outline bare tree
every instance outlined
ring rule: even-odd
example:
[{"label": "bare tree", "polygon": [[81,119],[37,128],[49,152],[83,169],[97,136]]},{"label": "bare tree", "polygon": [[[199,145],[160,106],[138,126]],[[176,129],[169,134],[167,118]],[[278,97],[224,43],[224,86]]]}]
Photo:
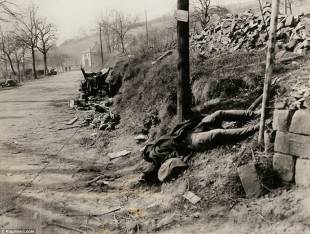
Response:
[{"label": "bare tree", "polygon": [[15,41],[15,45],[14,58],[16,65],[18,74],[19,82],[21,81],[21,77],[25,75],[25,59],[26,51],[27,49],[25,45],[20,43],[17,38]]},{"label": "bare tree", "polygon": [[107,16],[106,18],[102,20],[100,24],[101,26],[102,32],[104,36],[106,46],[108,54],[109,53],[113,52],[112,51],[113,46],[111,45],[113,38],[112,40],[113,33],[110,26],[109,18]]},{"label": "bare tree", "polygon": [[47,22],[46,19],[41,19],[38,24],[38,28],[37,26],[38,32],[38,39],[37,48],[43,55],[44,67],[44,71],[45,75],[46,75],[48,71],[47,60],[47,55],[50,49],[55,45],[56,35],[56,29],[55,25],[52,24]]},{"label": "bare tree", "polygon": [[202,28],[205,28],[209,22],[210,20],[210,16],[209,12],[211,0],[195,0],[194,5],[194,15],[193,13],[194,18],[200,22]]},{"label": "bare tree", "polygon": [[110,27],[116,35],[119,41],[121,48],[122,52],[124,53],[126,52],[125,43],[126,36],[128,32],[132,29],[134,25],[137,22],[137,18],[134,18],[129,15],[126,15],[120,12],[116,11],[114,11],[113,14],[113,20],[110,25]]},{"label": "bare tree", "polygon": [[15,46],[14,38],[11,33],[4,33],[2,30],[1,33],[1,40],[0,44],[1,46],[1,50],[3,54],[4,55],[6,60],[9,62],[10,66],[11,69],[14,76],[16,75],[16,72],[13,65],[13,58],[15,50],[16,49]]},{"label": "bare tree", "polygon": [[19,32],[17,35],[19,41],[30,49],[32,58],[32,62],[33,74],[34,79],[37,79],[36,66],[36,59],[35,50],[36,50],[39,37],[39,28],[38,30],[39,20],[37,14],[37,9],[33,4],[28,10],[28,11],[25,17],[17,17],[16,31]]}]

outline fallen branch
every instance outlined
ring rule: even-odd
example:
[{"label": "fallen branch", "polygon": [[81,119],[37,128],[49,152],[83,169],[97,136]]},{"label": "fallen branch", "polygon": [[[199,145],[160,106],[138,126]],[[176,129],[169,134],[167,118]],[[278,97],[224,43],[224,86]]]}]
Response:
[{"label": "fallen branch", "polygon": [[122,209],[120,208],[116,208],[116,209],[100,214],[67,214],[67,216],[73,217],[82,216],[95,217],[107,215],[118,211]]},{"label": "fallen branch", "polygon": [[59,130],[65,130],[77,128],[82,127],[80,126],[69,126],[71,127],[58,128],[57,130],[61,131]]},{"label": "fallen branch", "polygon": [[72,227],[62,224],[54,222],[51,223],[48,223],[48,225],[53,226],[57,226],[61,228],[73,231],[84,234],[85,234],[87,233],[77,228]]},{"label": "fallen branch", "polygon": [[262,101],[263,95],[260,95],[251,105],[248,109],[248,111],[253,111],[260,105]]}]

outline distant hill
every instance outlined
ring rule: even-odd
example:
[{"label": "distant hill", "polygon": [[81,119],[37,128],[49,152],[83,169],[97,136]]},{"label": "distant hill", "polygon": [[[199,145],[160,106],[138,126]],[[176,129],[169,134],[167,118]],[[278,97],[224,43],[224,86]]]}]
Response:
[{"label": "distant hill", "polygon": [[[259,10],[259,2],[256,0],[254,1],[250,1],[242,3],[231,3],[225,6],[233,13],[239,13],[245,11],[249,9],[254,9]],[[304,14],[310,13],[310,1],[308,0],[297,0],[299,1],[294,1],[294,2],[292,6],[293,10],[293,14],[295,14],[306,13]],[[283,5],[280,5],[280,11],[284,12],[283,11]],[[262,3],[265,3],[266,1],[264,1],[262,0]],[[268,1],[267,2],[271,2],[272,1]]]},{"label": "distant hill", "polygon": [[94,34],[86,37],[75,39],[71,39],[66,41],[59,46],[59,51],[61,51],[61,53],[68,55],[75,63],[80,64],[81,60],[81,55],[87,50],[88,50],[93,47],[97,43],[99,43],[99,34]]},{"label": "distant hill", "polygon": [[[99,36],[98,32],[93,34],[85,37],[74,39],[68,40],[63,43],[59,46],[59,50],[63,53],[68,55],[76,64],[80,64],[81,58],[82,53],[90,49],[90,48],[94,48],[97,43],[97,49],[99,44]],[[233,13],[238,13],[243,12],[249,9],[259,10],[258,1],[248,1],[250,2],[236,3],[231,3],[225,6],[230,11]],[[305,14],[310,13],[310,1],[306,0],[298,0],[293,6],[293,14],[298,14],[304,12]],[[171,16],[162,16],[164,17],[157,18],[148,22],[149,28],[156,27],[162,28],[168,26],[171,22]],[[130,32],[130,34],[135,35],[140,34],[138,33],[144,32],[145,28],[145,22],[138,22]]]},{"label": "distant hill", "polygon": [[[91,48],[98,47],[99,43],[99,33],[95,33],[93,34],[85,37],[67,40],[58,47],[61,52],[69,56],[75,63],[80,64],[81,60],[81,55],[85,52]],[[148,22],[148,26],[151,28],[152,27],[161,27],[166,26],[170,19],[171,21],[171,17],[167,16],[162,16],[164,17],[157,18]],[[130,32],[131,35],[136,35],[142,32],[144,32],[145,28],[145,22],[139,22],[134,25],[134,27]],[[104,46],[104,51],[105,49],[105,44]]]}]

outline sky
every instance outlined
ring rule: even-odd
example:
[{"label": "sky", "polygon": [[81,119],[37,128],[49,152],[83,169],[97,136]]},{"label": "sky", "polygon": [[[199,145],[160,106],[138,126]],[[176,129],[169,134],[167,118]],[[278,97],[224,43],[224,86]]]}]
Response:
[{"label": "sky", "polygon": [[40,15],[44,16],[51,22],[57,25],[60,42],[71,38],[79,36],[95,27],[96,20],[108,10],[114,9],[134,15],[136,15],[143,19],[146,10],[148,13],[148,18],[151,19],[161,16],[168,13],[173,13],[176,0],[12,0],[20,9],[27,8],[32,2],[39,7]]},{"label": "sky", "polygon": [[[32,3],[38,6],[40,15],[47,18],[48,20],[56,25],[58,29],[58,44],[68,39],[84,36],[91,32],[91,29],[95,30],[97,19],[107,11],[113,9],[137,16],[142,20],[144,19],[145,9],[148,13],[148,18],[152,19],[168,14],[173,14],[175,10],[177,0],[10,0],[11,2],[16,4],[21,9],[25,9]],[[255,0],[212,0],[214,4],[224,4],[239,3],[241,4],[245,2],[253,1]]]}]

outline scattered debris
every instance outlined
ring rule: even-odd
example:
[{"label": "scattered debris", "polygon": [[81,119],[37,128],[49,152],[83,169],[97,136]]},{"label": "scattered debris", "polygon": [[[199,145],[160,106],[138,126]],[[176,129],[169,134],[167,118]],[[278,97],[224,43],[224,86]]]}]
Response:
[{"label": "scattered debris", "polygon": [[162,55],[154,61],[153,60],[152,65],[154,65],[162,60],[167,57],[171,55],[173,52],[174,51],[171,50],[167,51]]},{"label": "scattered debris", "polygon": [[68,105],[70,109],[73,109],[76,105],[77,107],[77,101],[73,99],[71,99],[68,101]]},{"label": "scattered debris", "polygon": [[113,153],[109,153],[108,156],[111,160],[116,159],[122,157],[124,157],[130,154],[131,154],[131,152],[126,150],[124,150],[119,152]]},{"label": "scattered debris", "polygon": [[84,216],[95,217],[104,216],[109,214],[114,213],[121,210],[121,208],[119,207],[117,208],[116,208],[106,212],[98,214],[73,214],[75,213],[67,214],[65,215],[73,217],[76,216]]},{"label": "scattered debris", "polygon": [[87,233],[82,230],[74,227],[73,227],[59,223],[54,221],[55,222],[48,223],[47,226],[55,226],[65,229],[76,232],[84,234]]},{"label": "scattered debris", "polygon": [[51,68],[48,72],[47,74],[48,76],[57,75],[57,70],[55,68]]},{"label": "scattered debris", "polygon": [[188,165],[181,160],[183,159],[177,158],[172,158],[167,160],[161,165],[161,166],[158,172],[158,179],[162,182],[167,181],[175,177],[188,168]]},{"label": "scattered debris", "polygon": [[65,124],[67,125],[73,125],[78,119],[78,117],[76,117],[72,119]]},{"label": "scattered debris", "polygon": [[244,165],[239,167],[238,169],[238,173],[245,192],[248,198],[255,198],[260,196],[262,192],[261,184],[255,167],[254,163],[249,163],[251,164]]},{"label": "scattered debris", "polygon": [[187,192],[182,196],[193,204],[196,204],[202,199],[193,193],[194,192],[189,191]]},{"label": "scattered debris", "polygon": [[143,134],[140,134],[138,135],[134,138],[138,144],[139,143],[144,142],[148,140],[148,137],[147,136]]}]

